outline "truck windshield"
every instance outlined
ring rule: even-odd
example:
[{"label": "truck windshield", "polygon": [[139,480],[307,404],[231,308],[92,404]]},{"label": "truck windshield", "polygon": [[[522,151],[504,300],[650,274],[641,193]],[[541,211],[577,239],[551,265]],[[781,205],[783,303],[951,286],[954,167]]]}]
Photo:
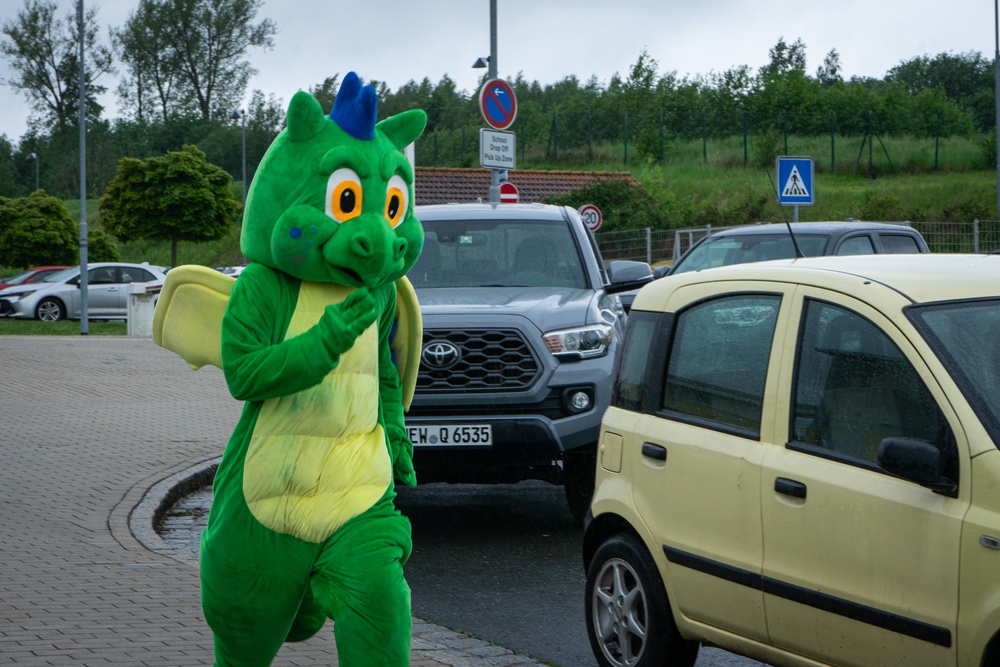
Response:
[{"label": "truck windshield", "polygon": [[1000,297],[911,307],[906,312],[934,350],[961,389],[970,405],[977,414],[996,446],[1000,447],[1000,372],[1000,340],[995,333],[1000,330]]},{"label": "truck windshield", "polygon": [[422,221],[425,233],[425,244],[417,263],[407,275],[415,288],[452,287],[550,287],[583,289],[588,286],[579,249],[568,226],[559,220],[551,222],[506,220],[432,220]]},{"label": "truck windshield", "polygon": [[[794,247],[790,236],[779,234],[742,234],[737,235],[709,237],[695,247],[670,273],[674,274],[735,264],[776,259],[789,259],[795,257]],[[804,256],[818,256],[823,254],[828,240],[827,236],[796,233],[795,239]]]}]

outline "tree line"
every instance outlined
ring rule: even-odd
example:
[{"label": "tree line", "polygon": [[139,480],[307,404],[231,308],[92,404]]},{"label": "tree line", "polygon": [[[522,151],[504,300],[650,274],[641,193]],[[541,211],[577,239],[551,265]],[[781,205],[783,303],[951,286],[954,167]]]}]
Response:
[{"label": "tree line", "polygon": [[[628,71],[605,82],[571,76],[547,85],[526,78],[523,72],[509,80],[519,100],[517,129],[547,150],[540,152],[545,164],[585,161],[590,153],[553,154],[552,147],[627,144],[640,155],[655,160],[662,156],[664,135],[670,140],[771,133],[863,135],[873,130],[885,135],[930,136],[973,136],[994,131],[993,64],[977,52],[922,55],[901,62],[881,78],[843,77],[839,53],[832,49],[812,74],[806,68],[806,45],[799,39],[789,43],[782,38],[769,50],[767,63],[692,76],[662,71],[656,59],[643,49]],[[272,48],[277,24],[259,16],[264,0],[140,0],[122,26],[112,26],[104,39],[95,8],[84,16],[88,186],[90,196],[100,196],[116,174],[121,158],[148,158],[193,145],[237,180],[242,179],[242,136],[245,131],[248,180],[284,121],[284,101],[259,89],[251,92],[246,108],[238,109],[253,74],[250,52]],[[0,51],[14,74],[2,83],[25,96],[33,108],[28,131],[16,140],[0,135],[0,196],[23,196],[34,189],[36,167],[44,190],[65,198],[79,196],[79,26],[75,11],[60,17],[55,0],[26,0],[16,16],[0,25]],[[428,127],[417,146],[418,165],[438,162],[438,147],[462,145],[448,154],[446,166],[474,166],[479,130],[484,124],[478,112],[477,91],[460,90],[446,74],[440,81],[410,81],[393,91],[381,81],[366,81],[376,87],[382,117],[415,107],[428,112]],[[339,73],[306,87],[329,109],[339,85]],[[111,119],[97,100],[113,85],[121,115]]]}]

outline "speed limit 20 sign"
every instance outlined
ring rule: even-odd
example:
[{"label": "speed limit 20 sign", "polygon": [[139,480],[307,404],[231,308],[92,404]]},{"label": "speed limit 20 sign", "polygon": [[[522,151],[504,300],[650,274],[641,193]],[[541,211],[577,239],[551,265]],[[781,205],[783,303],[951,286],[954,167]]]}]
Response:
[{"label": "speed limit 20 sign", "polygon": [[578,209],[580,215],[588,229],[592,232],[596,231],[600,228],[602,221],[602,215],[600,210],[596,205],[587,204]]}]

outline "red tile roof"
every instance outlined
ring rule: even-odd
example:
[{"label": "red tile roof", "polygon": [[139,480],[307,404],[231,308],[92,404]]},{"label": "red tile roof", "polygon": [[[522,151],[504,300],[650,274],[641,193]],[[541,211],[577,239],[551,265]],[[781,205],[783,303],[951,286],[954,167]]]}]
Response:
[{"label": "red tile roof", "polygon": [[[474,202],[481,198],[485,202],[489,200],[490,170],[483,168],[442,168],[417,166],[415,172],[415,203],[419,205],[464,202]],[[541,202],[543,198],[560,195],[579,189],[599,180],[626,180],[638,187],[642,186],[627,172],[598,172],[543,170],[516,170],[509,172],[508,180],[517,186],[520,202],[525,203]]]}]

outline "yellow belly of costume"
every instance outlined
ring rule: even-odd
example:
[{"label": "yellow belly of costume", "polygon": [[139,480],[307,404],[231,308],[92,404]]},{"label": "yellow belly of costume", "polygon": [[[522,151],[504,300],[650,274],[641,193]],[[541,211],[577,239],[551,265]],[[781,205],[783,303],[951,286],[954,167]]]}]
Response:
[{"label": "yellow belly of costume", "polygon": [[[378,422],[378,326],[371,325],[320,384],[295,394],[263,402],[245,460],[243,490],[248,507],[255,518],[268,528],[312,542],[321,542],[334,533],[344,522],[370,508],[385,492],[391,481],[391,466],[382,427]],[[327,304],[341,302],[353,289],[335,285],[303,282],[286,339],[309,329],[320,319]]]}]

